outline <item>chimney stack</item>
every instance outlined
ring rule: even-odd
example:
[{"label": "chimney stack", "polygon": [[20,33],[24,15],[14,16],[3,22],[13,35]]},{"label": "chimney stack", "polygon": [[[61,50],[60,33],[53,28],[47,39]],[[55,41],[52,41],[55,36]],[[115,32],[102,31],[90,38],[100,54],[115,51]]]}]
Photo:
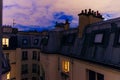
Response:
[{"label": "chimney stack", "polygon": [[82,37],[83,31],[85,26],[86,26],[93,23],[98,22],[103,20],[103,18],[101,14],[100,15],[99,11],[96,11],[89,9],[88,12],[86,8],[84,11],[83,9],[79,15],[78,13],[79,19],[79,27],[78,25],[79,31],[79,37]]},{"label": "chimney stack", "polygon": [[64,30],[68,30],[70,25],[69,21],[70,20],[66,19],[64,27]]}]

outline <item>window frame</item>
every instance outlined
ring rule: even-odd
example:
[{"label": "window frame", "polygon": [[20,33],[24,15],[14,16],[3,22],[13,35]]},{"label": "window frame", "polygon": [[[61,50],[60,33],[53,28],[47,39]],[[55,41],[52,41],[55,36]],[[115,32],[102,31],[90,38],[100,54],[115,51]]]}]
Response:
[{"label": "window frame", "polygon": [[28,72],[28,64],[22,64],[21,67],[21,74],[27,74]]},{"label": "window frame", "polygon": [[37,64],[32,64],[32,73],[37,73],[37,68],[38,68]]},{"label": "window frame", "polygon": [[42,36],[42,38],[40,44],[45,45],[43,46],[47,46],[48,45],[49,37],[47,34],[46,36]]},{"label": "window frame", "polygon": [[37,58],[38,54],[37,56],[37,51],[32,51],[32,58],[33,60],[37,60],[38,56]]},{"label": "window frame", "polygon": [[[94,45],[98,45],[102,47],[106,47],[108,45],[109,41],[110,33],[110,29],[102,29],[100,30],[95,30],[91,32],[91,36],[90,45],[92,42],[92,47]],[[102,41],[103,42],[95,42],[95,36],[98,34],[103,34]]]},{"label": "window frame", "polygon": [[119,28],[115,31],[114,42],[113,46],[116,47],[120,47],[120,41],[119,43],[120,39],[120,28]]},{"label": "window frame", "polygon": [[28,51],[22,51],[22,60],[28,60]]},{"label": "window frame", "polygon": [[62,71],[66,73],[70,72],[70,61],[68,60],[63,60],[62,63]]},{"label": "window frame", "polygon": [[[104,80],[104,74],[99,73],[92,70],[89,70],[89,69],[86,70],[87,73],[87,80],[101,80],[100,78],[102,78]],[[93,76],[91,77],[91,76]],[[93,75],[92,75],[93,74]]]},{"label": "window frame", "polygon": [[[95,44],[99,44],[103,43],[104,34],[102,33],[97,33],[96,35],[95,33],[94,42]],[[101,40],[99,41],[95,41],[99,39],[98,38],[99,36]]]},{"label": "window frame", "polygon": [[4,37],[2,39],[2,47],[4,48],[5,47],[9,47],[9,38],[5,37]]}]

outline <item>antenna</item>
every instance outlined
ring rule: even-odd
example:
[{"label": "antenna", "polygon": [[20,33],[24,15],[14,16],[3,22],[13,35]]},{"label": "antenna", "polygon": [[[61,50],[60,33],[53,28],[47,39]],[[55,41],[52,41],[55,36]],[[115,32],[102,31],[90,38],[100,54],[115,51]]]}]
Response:
[{"label": "antenna", "polygon": [[13,19],[13,27],[14,27],[16,23],[15,24],[15,19]]}]

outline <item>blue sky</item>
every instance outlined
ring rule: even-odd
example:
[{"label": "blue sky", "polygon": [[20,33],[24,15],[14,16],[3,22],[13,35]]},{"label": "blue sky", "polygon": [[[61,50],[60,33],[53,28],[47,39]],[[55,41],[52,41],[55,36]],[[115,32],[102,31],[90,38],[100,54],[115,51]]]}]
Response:
[{"label": "blue sky", "polygon": [[76,27],[78,24],[78,15],[81,11],[83,9],[88,9],[90,8],[96,11],[98,10],[106,19],[110,19],[112,18],[119,17],[120,15],[120,7],[119,9],[120,1],[118,0],[102,0],[104,1],[98,0],[64,0],[3,0],[3,24],[12,25],[14,19],[16,24],[15,24],[14,28],[15,27],[19,28],[19,30],[24,30],[35,29],[39,30],[44,29],[53,29],[56,21],[60,22],[64,22],[65,19],[69,19],[70,23],[71,23],[71,27]]}]

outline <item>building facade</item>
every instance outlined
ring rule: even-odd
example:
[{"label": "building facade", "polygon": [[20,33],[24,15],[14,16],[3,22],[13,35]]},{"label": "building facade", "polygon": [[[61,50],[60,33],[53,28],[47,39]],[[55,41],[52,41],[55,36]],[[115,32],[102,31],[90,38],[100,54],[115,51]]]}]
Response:
[{"label": "building facade", "polygon": [[36,32],[21,32],[16,29],[17,28],[13,28],[10,26],[3,26],[2,29],[3,33],[2,42],[3,52],[6,56],[6,58],[8,58],[10,62],[11,69],[9,73],[5,76],[7,76],[6,79],[2,79],[5,80],[39,80],[40,72],[40,43],[41,37],[40,33]]},{"label": "building facade", "polygon": [[101,14],[95,12],[90,10],[89,11],[85,10],[86,11],[82,11],[79,15],[79,25],[78,29],[58,30],[54,30],[49,32],[46,45],[42,44],[41,43],[42,48],[41,46],[40,62],[42,67],[41,76],[41,78],[44,77],[44,80],[119,80],[120,76],[119,68],[120,69],[119,61],[120,63],[119,46],[119,30],[120,18],[113,19],[105,21],[103,21]]},{"label": "building facade", "polygon": [[67,19],[65,23],[56,23],[56,28],[53,30],[49,31],[45,31],[41,33],[39,32],[29,32],[19,31],[15,28],[13,28],[9,26],[3,26],[2,28],[3,34],[2,39],[2,43],[3,51],[6,56],[10,61],[11,71],[6,75],[6,79],[2,79],[4,80],[8,79],[9,80],[119,80],[120,76],[120,53],[119,48],[120,42],[119,38],[120,30],[120,18],[113,19],[105,21],[103,21],[102,15],[98,12],[99,11],[95,12],[90,9],[88,11],[86,10],[82,10],[82,11],[79,15],[79,24],[78,28],[72,29],[69,28],[69,24],[70,24]]}]

